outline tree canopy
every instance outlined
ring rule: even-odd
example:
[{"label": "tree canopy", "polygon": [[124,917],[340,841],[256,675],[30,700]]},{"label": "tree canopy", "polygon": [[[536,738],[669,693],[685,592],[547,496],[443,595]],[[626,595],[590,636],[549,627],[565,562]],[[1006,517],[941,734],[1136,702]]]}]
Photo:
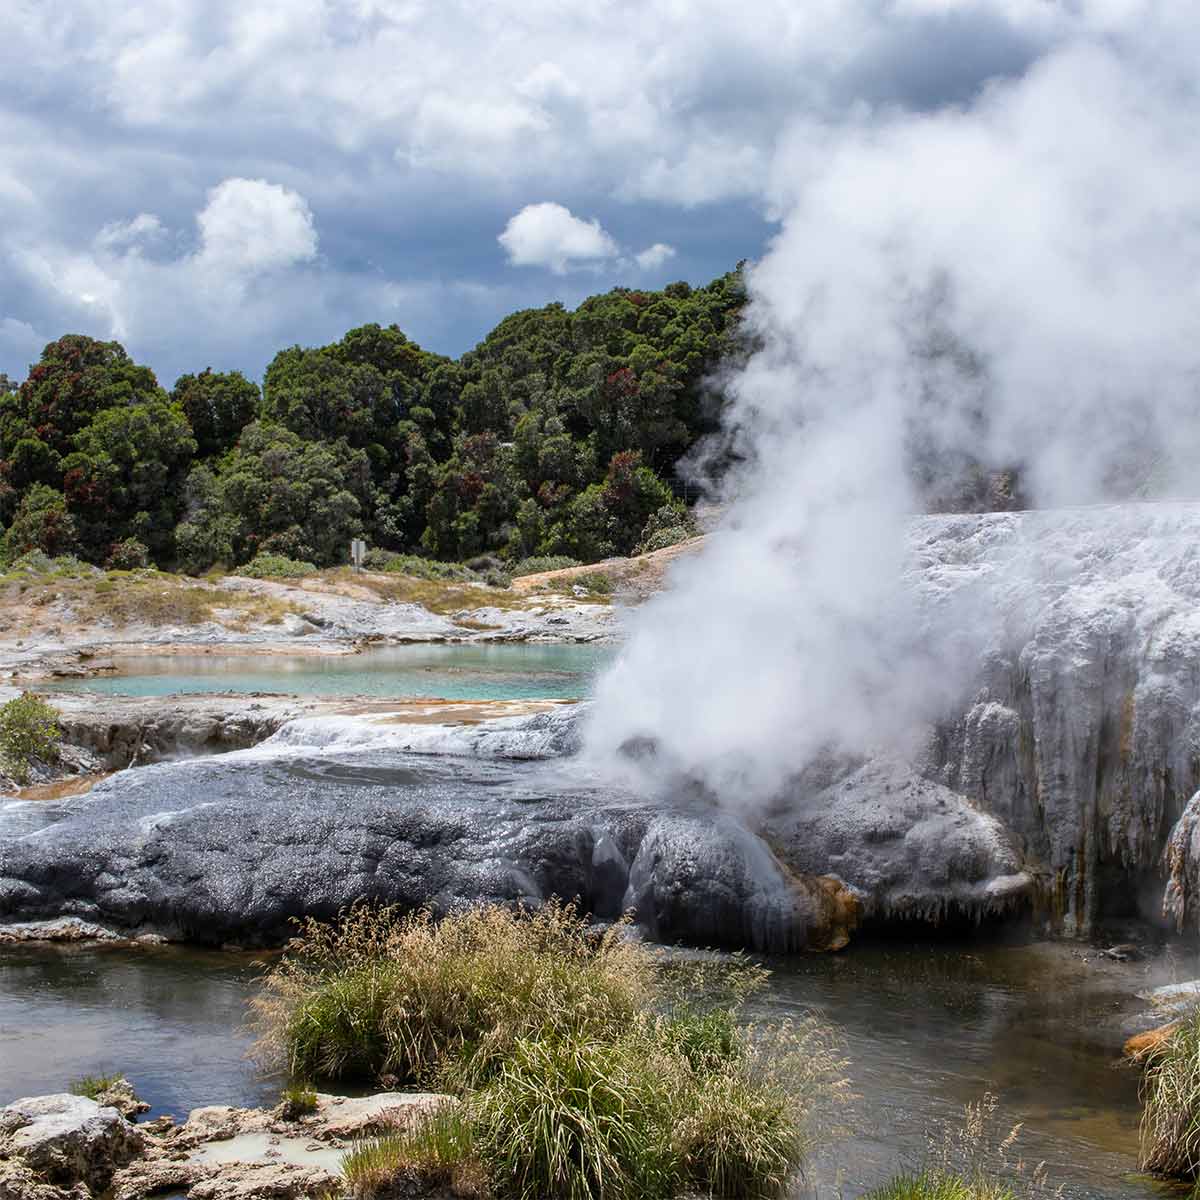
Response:
[{"label": "tree canopy", "polygon": [[716,427],[719,398],[707,385],[716,365],[736,348],[743,286],[736,270],[699,289],[680,282],[654,293],[617,288],[569,310],[558,304],[513,313],[458,361],[423,350],[395,326],[365,325],[327,346],[283,348],[266,368],[262,389],[239,373],[205,370],[182,376],[169,393],[118,344],[70,334],[47,346],[23,383],[0,388],[0,553],[72,551],[98,564],[145,552],[155,563],[198,572],[218,562],[232,568],[266,551],[329,565],[344,559],[349,538],[362,535],[381,548],[446,558],[563,554],[586,560],[632,551],[645,538],[683,522],[682,505],[672,491],[675,464],[699,438]]}]

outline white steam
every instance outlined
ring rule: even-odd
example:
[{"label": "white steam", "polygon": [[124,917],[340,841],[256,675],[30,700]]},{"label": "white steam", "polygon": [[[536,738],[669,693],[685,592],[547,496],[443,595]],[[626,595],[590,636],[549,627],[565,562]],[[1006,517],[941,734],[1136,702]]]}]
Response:
[{"label": "white steam", "polygon": [[1182,8],[1160,6],[1051,52],[1018,80],[990,85],[966,109],[857,116],[837,128],[799,121],[777,156],[773,187],[783,231],[750,274],[748,324],[762,347],[728,387],[733,397],[727,426],[746,461],[727,481],[728,511],[702,553],[677,568],[673,587],[634,615],[630,641],[599,687],[587,747],[603,760],[619,760],[632,744],[654,744],[643,765],[698,777],[729,802],[765,797],[825,749],[855,753],[899,745],[959,696],[978,660],[958,635],[1005,616],[978,612],[944,639],[923,628],[905,573],[907,519],[923,502],[913,487],[913,456],[950,472],[968,456],[989,468],[1019,467],[1023,489],[1039,505],[1091,502],[1139,480],[1162,492],[1187,490],[1200,440],[1200,158],[1193,22]]}]

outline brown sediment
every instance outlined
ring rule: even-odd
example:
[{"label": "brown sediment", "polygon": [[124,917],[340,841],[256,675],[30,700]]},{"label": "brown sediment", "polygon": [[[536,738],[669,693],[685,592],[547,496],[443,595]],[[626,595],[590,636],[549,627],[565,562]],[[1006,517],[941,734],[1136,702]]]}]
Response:
[{"label": "brown sediment", "polygon": [[1142,1059],[1160,1046],[1170,1038],[1180,1026],[1181,1022],[1177,1020],[1133,1036],[1124,1043],[1123,1052],[1126,1057],[1136,1060]]},{"label": "brown sediment", "polygon": [[116,773],[112,771],[106,771],[70,777],[52,782],[24,787],[18,790],[16,794],[18,799],[36,801],[49,801],[83,795],[87,793],[98,783]]},{"label": "brown sediment", "polygon": [[496,718],[532,715],[576,702],[569,699],[548,699],[473,701],[463,701],[439,699],[407,701],[399,705],[394,701],[368,704],[343,711],[348,715],[365,715],[380,714],[377,724],[395,724],[472,725]]}]

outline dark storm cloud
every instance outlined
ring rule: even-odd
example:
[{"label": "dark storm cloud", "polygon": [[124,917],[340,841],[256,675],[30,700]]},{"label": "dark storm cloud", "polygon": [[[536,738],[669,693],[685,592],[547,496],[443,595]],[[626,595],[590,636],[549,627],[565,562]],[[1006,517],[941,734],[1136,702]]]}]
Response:
[{"label": "dark storm cloud", "polygon": [[[928,109],[970,98],[989,77],[1020,74],[1047,48],[1119,7],[1119,0],[1064,6],[1033,0],[832,0],[803,5],[774,0],[739,5],[605,0],[586,9],[508,0],[481,9],[462,0],[176,0],[113,6],[90,0],[67,6],[22,0],[0,14],[0,370],[22,375],[36,343],[71,329],[121,339],[169,382],[178,372],[210,363],[258,373],[278,345],[327,341],[362,320],[394,321],[436,350],[461,353],[512,307],[577,299],[618,282],[655,286],[678,276],[700,283],[761,252],[769,229],[763,218],[778,143],[797,117],[835,123],[861,103]],[[497,236],[528,206],[544,206],[525,220],[521,257],[497,243]],[[596,221],[600,229],[583,258],[553,239],[578,235]],[[258,221],[279,254],[245,239],[243,225]]]}]

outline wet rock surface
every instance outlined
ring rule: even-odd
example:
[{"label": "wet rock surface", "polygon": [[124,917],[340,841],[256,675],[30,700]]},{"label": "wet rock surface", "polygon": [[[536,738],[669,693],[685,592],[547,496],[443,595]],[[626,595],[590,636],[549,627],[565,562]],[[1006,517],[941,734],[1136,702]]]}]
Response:
[{"label": "wet rock surface", "polygon": [[[791,817],[762,832],[682,787],[677,796],[649,798],[598,785],[571,752],[577,744],[577,710],[563,705],[552,711],[457,729],[376,726],[338,719],[293,723],[264,751],[147,767],[102,781],[85,797],[27,807],[0,830],[0,926],[66,916],[135,936],[151,932],[206,944],[270,944],[289,936],[291,918],[304,913],[329,918],[358,898],[445,911],[469,902],[537,903],[551,896],[574,898],[601,920],[630,911],[659,940],[775,950],[844,946],[862,911],[940,913],[953,906],[1001,906],[1028,887],[998,826],[942,787],[910,779],[888,807],[863,804],[877,770],[813,806],[797,796]],[[328,752],[356,737],[365,748],[344,756]]]}]

